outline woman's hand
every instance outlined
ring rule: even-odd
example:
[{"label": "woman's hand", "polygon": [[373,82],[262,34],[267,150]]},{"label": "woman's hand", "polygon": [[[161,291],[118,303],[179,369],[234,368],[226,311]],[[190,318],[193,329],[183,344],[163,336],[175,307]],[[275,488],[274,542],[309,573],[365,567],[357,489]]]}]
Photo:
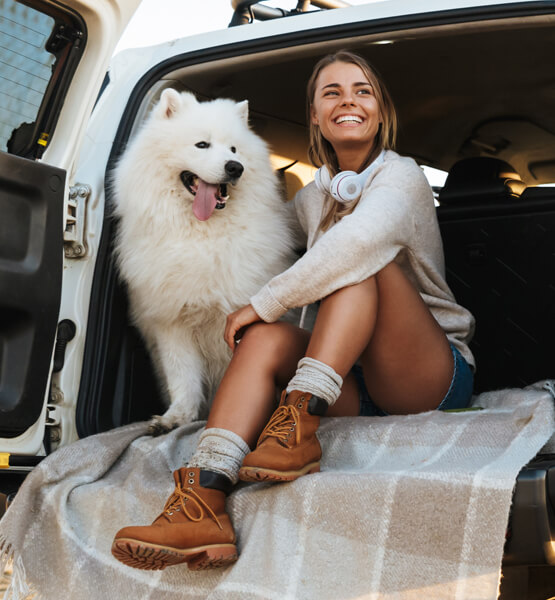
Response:
[{"label": "woman's hand", "polygon": [[233,352],[234,351],[236,344],[242,336],[246,327],[254,322],[261,321],[261,319],[255,311],[251,304],[250,304],[232,313],[227,317],[224,335],[224,340]]}]

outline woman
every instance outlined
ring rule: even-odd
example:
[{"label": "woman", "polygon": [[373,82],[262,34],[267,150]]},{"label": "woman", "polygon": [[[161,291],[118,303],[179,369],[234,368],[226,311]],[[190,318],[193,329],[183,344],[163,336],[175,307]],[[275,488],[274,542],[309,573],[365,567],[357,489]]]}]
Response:
[{"label": "woman", "polygon": [[[471,401],[474,361],[467,345],[474,324],[471,314],[457,304],[445,282],[442,248],[431,190],[418,164],[393,152],[397,118],[390,97],[375,73],[361,57],[342,51],[324,58],[316,65],[308,85],[311,161],[324,169],[317,180],[300,191],[295,200],[299,220],[308,237],[308,251],[289,269],[273,279],[245,307],[228,316],[224,339],[235,353],[215,397],[206,428],[188,465],[174,472],[176,487],[160,516],[149,526],[124,528],[117,533],[112,550],[117,559],[137,568],[154,569],[185,562],[194,569],[226,565],[236,560],[235,534],[225,508],[225,498],[239,478],[248,481],[288,481],[319,470],[321,451],[316,432],[321,416],[407,414],[436,409],[463,408]],[[332,198],[326,179],[346,170],[358,172],[368,169],[360,198],[344,204]],[[276,321],[289,309],[318,301],[320,305],[312,333],[290,324]],[[284,390],[279,407],[274,411],[275,386]]]}]

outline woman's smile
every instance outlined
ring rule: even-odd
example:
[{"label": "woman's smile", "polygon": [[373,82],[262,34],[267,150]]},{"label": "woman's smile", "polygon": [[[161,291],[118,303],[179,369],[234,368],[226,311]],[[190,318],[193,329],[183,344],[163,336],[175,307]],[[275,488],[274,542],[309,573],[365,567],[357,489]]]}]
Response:
[{"label": "woman's smile", "polygon": [[349,114],[344,115],[340,115],[335,119],[335,123],[339,125],[351,126],[355,126],[363,122],[363,118],[357,115]]}]

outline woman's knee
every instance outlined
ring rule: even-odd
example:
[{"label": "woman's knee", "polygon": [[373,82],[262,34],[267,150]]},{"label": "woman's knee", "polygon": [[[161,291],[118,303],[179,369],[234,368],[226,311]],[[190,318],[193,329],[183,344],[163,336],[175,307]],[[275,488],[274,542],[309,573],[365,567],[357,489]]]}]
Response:
[{"label": "woman's knee", "polygon": [[306,351],[310,338],[310,333],[291,324],[283,322],[269,323],[255,323],[247,329],[239,344],[239,351],[251,365],[255,364],[259,367],[270,369],[279,385],[283,385],[294,374],[297,363]]},{"label": "woman's knee", "polygon": [[374,275],[356,284],[349,285],[339,289],[321,300],[321,305],[339,305],[344,304],[349,305],[353,302],[356,302],[369,300],[375,297],[377,291],[376,276]]},{"label": "woman's knee", "polygon": [[283,322],[268,323],[262,322],[255,322],[247,328],[240,341],[240,345],[244,348],[248,347],[249,349],[269,355],[274,355],[284,348],[290,340],[292,336],[291,325]]}]

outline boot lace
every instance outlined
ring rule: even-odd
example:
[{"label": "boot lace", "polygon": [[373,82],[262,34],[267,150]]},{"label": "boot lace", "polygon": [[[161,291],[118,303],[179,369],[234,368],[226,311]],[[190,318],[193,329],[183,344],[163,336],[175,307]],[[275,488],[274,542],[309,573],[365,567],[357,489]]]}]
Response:
[{"label": "boot lace", "polygon": [[[206,502],[194,489],[190,487],[183,489],[178,482],[173,493],[167,501],[162,512],[159,516],[164,516],[167,518],[175,512],[182,511],[192,521],[198,522],[204,518],[207,511],[222,531],[223,528],[219,520],[214,512]],[[196,515],[191,513],[186,504],[189,500],[197,513]]]},{"label": "boot lace", "polygon": [[298,426],[300,422],[300,415],[298,409],[293,405],[281,405],[274,413],[259,438],[258,444],[268,437],[274,437],[281,441],[286,441],[290,436],[292,431],[295,431],[296,443],[300,444],[300,429]]}]

